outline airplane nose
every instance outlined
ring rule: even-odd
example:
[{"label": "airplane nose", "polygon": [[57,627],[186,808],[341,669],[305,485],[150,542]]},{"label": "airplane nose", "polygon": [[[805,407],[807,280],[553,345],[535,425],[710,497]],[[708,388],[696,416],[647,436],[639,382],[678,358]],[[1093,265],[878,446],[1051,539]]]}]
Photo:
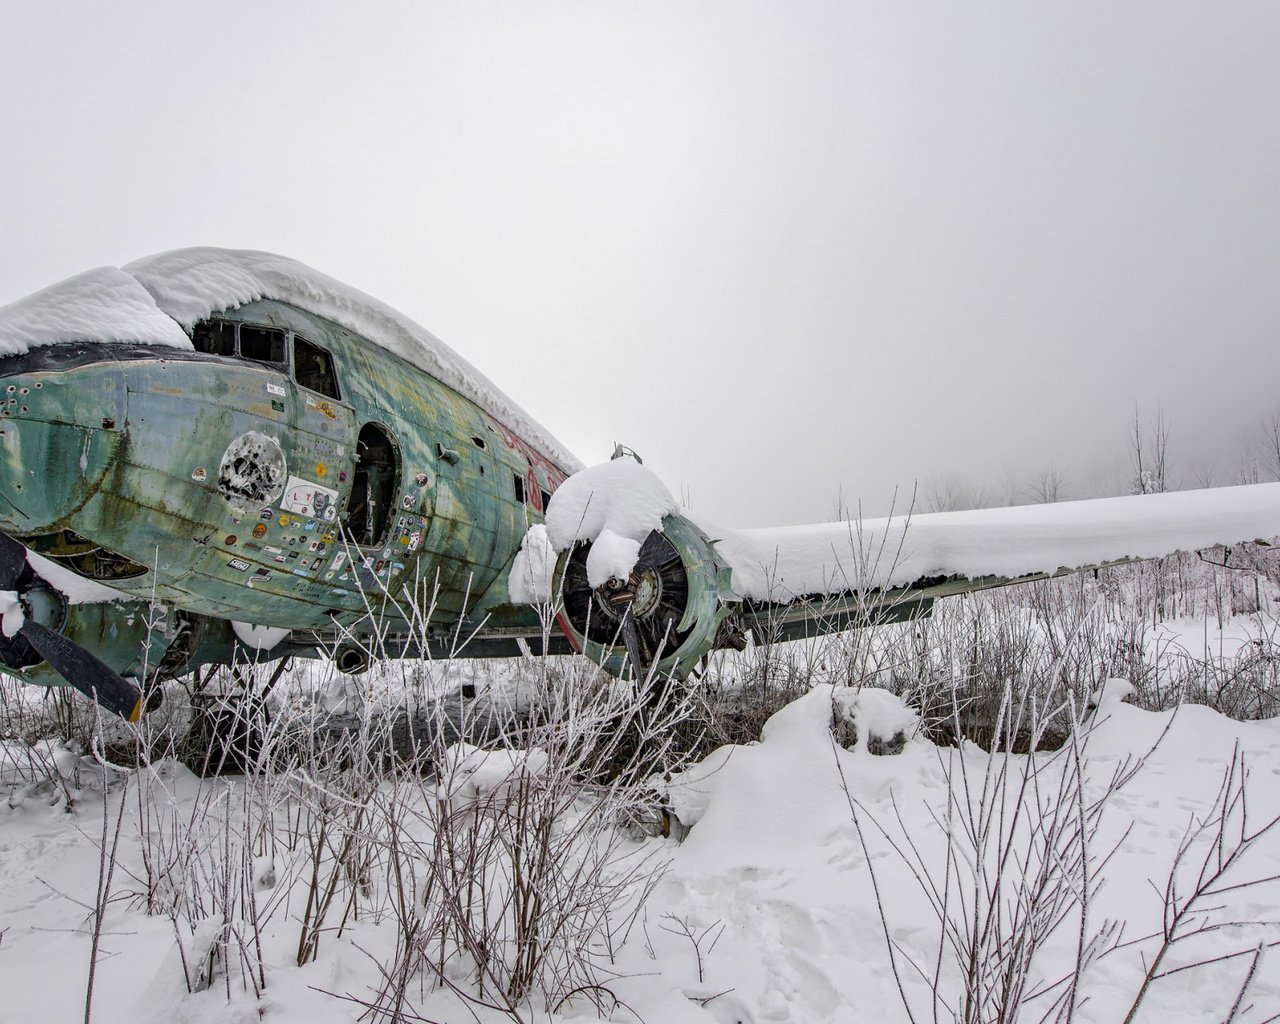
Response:
[{"label": "airplane nose", "polygon": [[64,527],[67,519],[85,504],[101,486],[118,457],[124,437],[127,406],[125,379],[121,364],[111,357],[85,360],[86,348],[77,352],[47,353],[0,359],[0,532],[21,537],[53,532]]}]

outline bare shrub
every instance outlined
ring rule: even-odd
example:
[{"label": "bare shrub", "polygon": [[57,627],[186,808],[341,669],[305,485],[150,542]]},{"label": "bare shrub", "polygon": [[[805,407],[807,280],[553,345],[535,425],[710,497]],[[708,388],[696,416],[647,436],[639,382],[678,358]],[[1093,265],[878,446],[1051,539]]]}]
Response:
[{"label": "bare shrub", "polygon": [[[662,702],[648,701],[625,683],[588,678],[548,678],[549,700],[522,724],[520,749],[487,753],[464,745],[440,751],[435,784],[419,787],[406,777],[378,797],[379,833],[386,837],[387,890],[400,928],[397,957],[384,971],[385,985],[368,1004],[377,1019],[394,1020],[404,1013],[414,983],[445,987],[463,998],[495,1006],[514,1016],[531,996],[553,1008],[575,993],[604,998],[611,960],[661,870],[653,850],[628,838],[627,823],[654,819],[658,797],[648,780],[655,764],[681,767],[671,739],[691,711],[683,690],[670,691]],[[663,680],[648,679],[646,687],[666,687]]]},{"label": "bare shrub", "polygon": [[[1088,732],[1081,709],[1069,697],[1058,707],[1043,708],[1007,687],[996,724],[1005,739],[985,755],[939,748],[939,764],[946,781],[946,808],[929,812],[943,839],[932,847],[910,831],[896,797],[891,797],[891,820],[879,818],[855,796],[837,751],[837,766],[874,890],[884,938],[903,1008],[910,1020],[948,1018],[968,1024],[1007,1024],[1026,1019],[1072,1021],[1079,1001],[1078,981],[1089,965],[1112,946],[1116,930],[1108,922],[1095,927],[1091,920],[1096,881],[1118,844],[1099,851],[1096,838],[1107,803],[1141,770],[1145,756],[1120,763],[1100,787],[1086,782]],[[937,944],[927,959],[895,940],[891,898],[870,847],[875,836],[884,841],[913,880],[939,923]],[[1028,727],[1035,748],[1037,738],[1057,716],[1069,722],[1069,742],[1051,753],[1013,755],[1010,739]],[[1075,935],[1075,955],[1069,972],[1056,978],[1044,975],[1047,948]],[[931,993],[927,1010],[913,994],[922,987]]]},{"label": "bare shrub", "polygon": [[[709,737],[736,743],[758,740],[760,727],[774,711],[818,682],[849,686],[873,684],[896,692],[921,713],[930,739],[949,744],[964,738],[988,748],[1007,741],[1016,752],[1032,749],[1029,727],[1009,736],[995,727],[1007,687],[1035,696],[1043,706],[1068,694],[1080,708],[1107,678],[1120,677],[1134,683],[1136,705],[1157,711],[1195,700],[1237,719],[1272,717],[1280,710],[1280,553],[1275,548],[1246,545],[1137,563],[938,601],[929,617],[787,643],[755,645],[742,653],[718,653],[702,678]],[[1034,740],[1041,748],[1061,746],[1067,739],[1067,722],[1049,724]],[[1164,625],[1168,616],[1201,619],[1202,636],[1189,635]],[[1246,641],[1215,639],[1221,629],[1249,633]],[[767,663],[769,684],[761,683]]]}]

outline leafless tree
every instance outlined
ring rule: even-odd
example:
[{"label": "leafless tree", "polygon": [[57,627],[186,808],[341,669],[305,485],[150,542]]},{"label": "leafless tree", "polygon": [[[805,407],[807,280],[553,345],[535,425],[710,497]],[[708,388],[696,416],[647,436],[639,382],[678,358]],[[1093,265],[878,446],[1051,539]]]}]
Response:
[{"label": "leafless tree", "polygon": [[955,511],[989,507],[993,504],[993,498],[989,490],[984,486],[971,486],[954,475],[931,480],[925,490],[925,502],[929,512]]},{"label": "leafless tree", "polygon": [[1235,484],[1255,484],[1261,482],[1262,471],[1256,450],[1249,450],[1241,454],[1235,470]]},{"label": "leafless tree", "polygon": [[1262,430],[1259,458],[1266,472],[1276,479],[1280,481],[1280,409],[1277,409],[1264,419]]},{"label": "leafless tree", "polygon": [[1192,477],[1195,484],[1198,488],[1211,488],[1218,485],[1218,468],[1213,459],[1209,458],[1203,458],[1196,462],[1192,468]]},{"label": "leafless tree", "polygon": [[1051,464],[1047,468],[1043,469],[1027,488],[1027,497],[1033,503],[1054,503],[1066,499],[1065,477],[1063,473]]},{"label": "leafless tree", "polygon": [[1135,409],[1130,434],[1131,462],[1133,471],[1130,490],[1132,494],[1164,493],[1168,488],[1167,444],[1169,433],[1168,424],[1164,421],[1161,409],[1158,405],[1155,420],[1147,429],[1143,428],[1139,412]]}]

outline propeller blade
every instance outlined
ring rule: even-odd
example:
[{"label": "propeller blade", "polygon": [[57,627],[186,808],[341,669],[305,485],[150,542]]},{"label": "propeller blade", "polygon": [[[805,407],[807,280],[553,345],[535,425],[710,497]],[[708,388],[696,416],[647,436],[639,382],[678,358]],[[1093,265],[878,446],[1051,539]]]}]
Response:
[{"label": "propeller blade", "polygon": [[674,560],[679,560],[679,555],[664,535],[658,531],[654,530],[649,533],[642,545],[638,554],[635,571],[639,571],[646,568],[659,568],[668,564]]},{"label": "propeller blade", "polygon": [[629,606],[624,613],[620,627],[631,665],[633,679],[637,682],[644,678],[648,667],[644,661],[642,653],[639,633],[634,615]]},{"label": "propeller blade", "polygon": [[19,631],[35,651],[43,657],[67,682],[106,709],[132,722],[137,722],[143,713],[145,704],[141,691],[131,682],[120,675],[92,654],[62,635],[37,622],[28,620]]},{"label": "propeller blade", "polygon": [[7,536],[0,534],[0,590],[15,590],[20,577],[26,569],[26,552],[22,545]]}]

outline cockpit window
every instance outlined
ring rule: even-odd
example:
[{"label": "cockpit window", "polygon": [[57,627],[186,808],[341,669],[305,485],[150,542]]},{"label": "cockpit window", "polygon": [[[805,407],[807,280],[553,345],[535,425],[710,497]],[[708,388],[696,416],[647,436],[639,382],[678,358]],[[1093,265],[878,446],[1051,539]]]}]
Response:
[{"label": "cockpit window", "polygon": [[235,356],[235,324],[224,320],[212,319],[195,324],[192,330],[192,345],[198,351],[221,356]]},{"label": "cockpit window", "polygon": [[295,333],[294,338],[294,367],[295,377],[299,385],[334,399],[340,398],[332,357],[330,353]]},{"label": "cockpit window", "polygon": [[192,344],[196,351],[222,356],[234,357],[238,354],[241,358],[283,366],[286,361],[286,332],[282,329],[214,318],[194,324],[192,330]]},{"label": "cockpit window", "polygon": [[241,323],[239,333],[240,354],[244,358],[260,362],[285,363],[285,332],[279,329]]}]

